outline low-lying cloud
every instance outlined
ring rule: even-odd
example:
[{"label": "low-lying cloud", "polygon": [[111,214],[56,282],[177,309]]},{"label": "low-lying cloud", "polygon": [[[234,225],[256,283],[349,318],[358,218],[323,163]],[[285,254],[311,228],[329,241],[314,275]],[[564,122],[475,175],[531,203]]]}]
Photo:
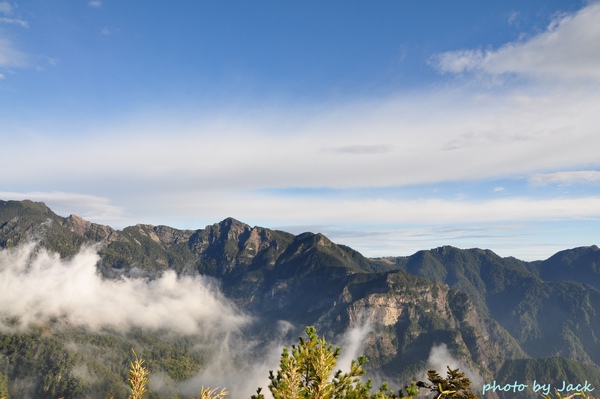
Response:
[{"label": "low-lying cloud", "polygon": [[84,248],[71,259],[61,259],[58,255],[36,247],[36,243],[31,242],[25,245],[0,251],[0,314],[4,320],[18,319],[22,328],[30,324],[56,322],[95,330],[110,329],[126,331],[132,328],[140,328],[152,331],[168,331],[183,334],[198,334],[208,336],[237,331],[251,319],[235,308],[221,293],[210,279],[200,276],[178,276],[172,271],[165,272],[161,277],[154,280],[139,278],[122,278],[118,280],[104,280],[97,274],[96,267],[99,256],[93,247]]},{"label": "low-lying cloud", "polygon": [[468,367],[457,360],[449,351],[446,344],[442,343],[442,344],[435,345],[431,348],[429,357],[427,363],[429,368],[437,371],[440,376],[446,377],[447,367],[454,369],[459,368],[461,372],[465,373],[467,378],[471,379],[471,388],[477,388],[482,386],[483,382],[482,377],[475,373]]}]

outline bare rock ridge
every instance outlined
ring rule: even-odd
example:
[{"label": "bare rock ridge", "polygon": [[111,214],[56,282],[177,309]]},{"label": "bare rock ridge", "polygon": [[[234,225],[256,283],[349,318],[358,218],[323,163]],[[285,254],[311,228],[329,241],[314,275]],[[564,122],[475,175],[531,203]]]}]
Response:
[{"label": "bare rock ridge", "polygon": [[89,222],[78,216],[72,214],[63,220],[63,225],[70,231],[82,237],[88,238],[97,241],[108,240],[116,231],[110,227]]}]

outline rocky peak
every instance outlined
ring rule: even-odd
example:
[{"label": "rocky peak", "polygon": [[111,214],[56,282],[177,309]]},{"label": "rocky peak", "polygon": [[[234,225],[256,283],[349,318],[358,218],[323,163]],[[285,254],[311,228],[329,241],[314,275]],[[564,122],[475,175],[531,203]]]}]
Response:
[{"label": "rocky peak", "polygon": [[190,237],[195,231],[189,230],[178,230],[164,225],[160,225],[152,228],[156,236],[162,243],[171,244],[187,243]]},{"label": "rocky peak", "polygon": [[92,227],[92,223],[76,215],[72,214],[67,218],[66,217],[64,225],[71,231],[83,237],[87,231]]},{"label": "rocky peak", "polygon": [[220,230],[220,238],[230,240],[239,240],[240,237],[251,230],[250,226],[233,218],[229,217],[222,221],[212,226],[217,227],[218,225],[218,230]]},{"label": "rocky peak", "polygon": [[70,231],[82,237],[90,238],[96,240],[103,240],[108,238],[115,233],[115,230],[108,226],[92,223],[76,215],[72,214],[69,217],[65,218],[62,224]]},{"label": "rocky peak", "polygon": [[268,264],[273,264],[281,252],[287,245],[286,233],[276,232],[260,227],[252,227],[231,217],[207,227],[203,230],[199,230],[191,234],[189,241],[190,249],[202,259],[217,261],[218,266],[212,273],[221,276],[233,273],[241,273],[257,259]]}]

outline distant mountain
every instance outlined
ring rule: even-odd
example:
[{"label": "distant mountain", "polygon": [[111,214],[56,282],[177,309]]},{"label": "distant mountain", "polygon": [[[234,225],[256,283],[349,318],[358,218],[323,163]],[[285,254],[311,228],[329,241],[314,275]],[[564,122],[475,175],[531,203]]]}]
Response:
[{"label": "distant mountain", "polygon": [[396,264],[410,273],[427,277],[447,284],[451,288],[464,292],[471,297],[481,312],[492,317],[514,337],[526,353],[532,357],[560,356],[588,364],[600,365],[600,347],[599,343],[600,321],[596,311],[600,309],[600,292],[593,285],[597,276],[595,272],[595,262],[600,256],[600,250],[596,247],[578,248],[561,252],[545,261],[528,263],[511,258],[500,258],[492,252],[477,249],[465,250],[449,247],[444,247],[429,251],[421,251],[410,257],[396,259]]},{"label": "distant mountain", "polygon": [[589,285],[600,290],[600,250],[596,245],[588,247],[583,247],[561,251],[544,261],[540,262],[532,262],[530,268],[535,273],[541,278],[548,281],[553,281],[570,280]]},{"label": "distant mountain", "polygon": [[[488,250],[443,247],[417,253],[408,257],[371,259],[320,234],[304,233],[299,235],[247,225],[231,217],[200,230],[178,230],[165,226],[137,225],[118,230],[86,221],[76,216],[60,217],[43,204],[27,201],[0,201],[0,248],[16,248],[31,240],[66,259],[72,258],[84,245],[96,245],[100,259],[96,267],[102,278],[143,277],[154,280],[170,269],[181,276],[205,275],[217,280],[223,295],[256,320],[243,331],[248,340],[256,343],[256,350],[279,334],[275,327],[285,322],[291,335],[299,334],[306,325],[316,325],[319,333],[335,337],[352,328],[369,325],[362,339],[363,351],[369,359],[369,373],[386,376],[400,387],[425,369],[432,349],[444,344],[451,357],[480,377],[479,384],[494,380],[510,382],[538,376],[559,385],[561,378],[584,379],[600,383],[600,290],[598,274],[600,251],[596,246],[563,251],[544,261],[526,262],[513,258],[502,258]],[[4,329],[0,335],[0,397],[3,374],[14,397],[25,391],[24,384],[39,397],[51,393],[71,397],[104,397],[99,393],[118,392],[118,376],[123,369],[129,345],[137,346],[149,363],[176,381],[188,379],[209,362],[213,349],[194,350],[202,338],[160,338],[141,330],[125,334],[107,331],[99,334],[79,329],[68,330],[59,325],[42,327],[61,333],[50,334],[34,329],[25,334]],[[19,340],[30,341],[66,358],[59,377],[43,350],[30,354]],[[107,354],[102,362],[69,349],[72,341],[88,347],[87,354],[96,353],[103,345]],[[85,369],[93,378],[80,378],[72,370]],[[484,397],[515,397],[512,393],[495,392]],[[48,366],[35,369],[17,365],[37,363]],[[44,382],[44,373],[64,382]],[[524,392],[521,397],[540,396],[532,392]],[[89,394],[94,388],[99,396]]]}]

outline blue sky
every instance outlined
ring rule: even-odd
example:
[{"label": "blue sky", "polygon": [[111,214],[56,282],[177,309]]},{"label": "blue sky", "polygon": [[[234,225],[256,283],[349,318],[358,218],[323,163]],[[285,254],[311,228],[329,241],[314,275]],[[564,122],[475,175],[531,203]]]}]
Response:
[{"label": "blue sky", "polygon": [[562,249],[600,242],[600,4],[596,1],[383,1],[379,2],[177,1],[29,1],[0,1],[0,135],[3,151],[0,160],[0,199],[29,199],[45,202],[60,215],[76,214],[89,220],[119,228],[138,223],[197,229],[231,216],[252,225],[283,229],[294,233],[318,231],[369,256],[411,255],[414,251],[445,245],[488,248],[499,254],[529,260],[545,258]]}]

